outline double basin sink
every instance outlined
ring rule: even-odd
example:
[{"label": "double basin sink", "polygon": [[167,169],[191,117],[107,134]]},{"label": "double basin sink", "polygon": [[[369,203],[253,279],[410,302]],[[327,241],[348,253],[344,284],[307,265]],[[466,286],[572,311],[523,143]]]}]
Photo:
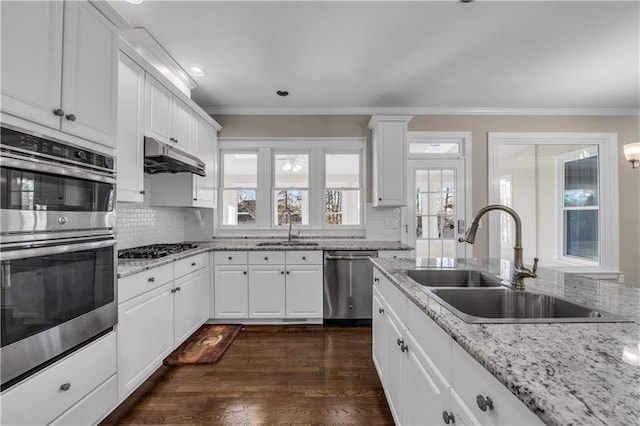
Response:
[{"label": "double basin sink", "polygon": [[257,246],[271,246],[275,247],[282,246],[307,246],[311,247],[314,246],[318,246],[318,242],[314,242],[295,240],[289,241],[276,241],[262,242],[257,244]]},{"label": "double basin sink", "polygon": [[506,287],[509,283],[489,274],[473,270],[441,270],[416,269],[401,271],[409,278],[421,287],[424,291],[454,314],[467,323],[564,323],[587,322],[633,322],[625,318],[559,297],[535,292],[516,290]]}]

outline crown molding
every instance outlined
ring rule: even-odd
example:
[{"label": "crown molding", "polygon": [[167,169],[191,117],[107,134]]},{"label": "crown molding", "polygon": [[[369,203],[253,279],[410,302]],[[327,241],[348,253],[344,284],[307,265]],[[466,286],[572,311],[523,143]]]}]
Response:
[{"label": "crown molding", "polygon": [[472,115],[545,116],[640,116],[640,109],[628,108],[466,108],[462,107],[458,108],[452,107],[408,108],[326,107],[291,107],[287,108],[275,107],[205,107],[204,109],[207,113],[217,115],[380,115],[384,114],[401,115]]}]

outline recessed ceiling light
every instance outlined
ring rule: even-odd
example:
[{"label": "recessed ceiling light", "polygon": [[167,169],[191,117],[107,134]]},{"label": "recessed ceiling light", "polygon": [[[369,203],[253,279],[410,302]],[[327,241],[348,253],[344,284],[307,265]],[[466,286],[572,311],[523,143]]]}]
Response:
[{"label": "recessed ceiling light", "polygon": [[192,76],[197,77],[202,77],[207,75],[207,73],[205,69],[195,66],[194,66],[190,68],[189,72]]},{"label": "recessed ceiling light", "polygon": [[278,95],[282,97],[285,97],[289,95],[289,92],[285,90],[279,90],[275,93]]},{"label": "recessed ceiling light", "polygon": [[143,2],[143,0],[125,0],[128,2],[132,4],[139,4]]}]

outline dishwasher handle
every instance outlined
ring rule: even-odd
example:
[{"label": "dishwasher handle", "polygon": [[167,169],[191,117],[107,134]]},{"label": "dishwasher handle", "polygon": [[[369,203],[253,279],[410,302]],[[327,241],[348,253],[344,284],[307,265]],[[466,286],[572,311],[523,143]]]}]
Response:
[{"label": "dishwasher handle", "polygon": [[367,260],[373,257],[375,258],[376,256],[365,255],[359,256],[355,256],[351,255],[347,256],[336,256],[326,255],[325,258],[327,260]]}]

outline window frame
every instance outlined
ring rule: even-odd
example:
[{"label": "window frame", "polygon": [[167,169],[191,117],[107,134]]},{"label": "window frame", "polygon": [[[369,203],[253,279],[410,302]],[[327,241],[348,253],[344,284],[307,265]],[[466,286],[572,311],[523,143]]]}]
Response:
[{"label": "window frame", "polygon": [[[224,206],[220,205],[215,217],[217,223],[216,236],[246,236],[249,230],[253,236],[280,236],[288,232],[288,226],[277,225],[275,215],[276,204],[274,163],[276,154],[309,154],[309,160],[309,225],[293,224],[294,230],[301,230],[308,235],[319,236],[335,236],[364,237],[366,233],[366,215],[367,171],[366,167],[367,155],[366,137],[347,137],[343,138],[221,138],[218,142],[219,159],[223,154],[258,151],[258,176],[256,225],[222,225],[223,211]],[[360,225],[324,225],[325,169],[325,153],[335,154],[356,153],[360,154]],[[219,182],[224,182],[224,167],[219,167]],[[218,195],[222,201],[222,188],[218,188]]]},{"label": "window frame", "polygon": [[[499,158],[501,145],[593,145],[597,146],[599,158],[599,200],[600,205],[599,226],[599,261],[586,263],[574,258],[559,259],[562,252],[556,252],[556,263],[560,266],[551,266],[552,269],[575,273],[596,273],[604,277],[616,277],[619,272],[619,222],[618,213],[619,209],[618,182],[618,142],[616,133],[534,132],[516,133],[488,132],[488,204],[499,203]],[[490,231],[489,257],[500,257],[499,235]],[[488,215],[490,230],[499,228],[498,215]],[[556,227],[555,232],[560,235],[560,228]]]},{"label": "window frame", "polygon": [[224,159],[224,155],[229,154],[256,154],[257,164],[256,176],[259,183],[259,151],[254,149],[243,149],[241,150],[220,150],[219,154],[220,162],[218,169],[220,174],[218,182],[223,183],[218,190],[219,192],[218,196],[220,201],[219,212],[219,222],[220,226],[229,227],[237,227],[243,229],[249,229],[253,227],[253,225],[241,224],[232,225],[223,225],[224,212],[222,207],[224,198],[223,195],[225,190],[234,190],[238,191],[243,190],[255,190],[256,194],[256,224],[259,220],[257,210],[259,203],[259,184],[255,188],[241,187],[229,187],[225,186],[224,173],[225,164]]}]

